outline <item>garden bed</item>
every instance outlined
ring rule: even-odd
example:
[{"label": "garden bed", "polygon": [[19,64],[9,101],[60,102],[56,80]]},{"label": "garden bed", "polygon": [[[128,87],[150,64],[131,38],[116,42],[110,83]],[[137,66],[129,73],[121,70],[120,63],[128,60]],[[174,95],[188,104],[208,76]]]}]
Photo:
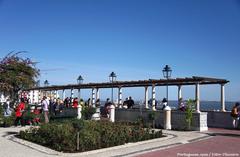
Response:
[{"label": "garden bed", "polygon": [[[157,138],[163,137],[161,130],[157,131],[152,130],[148,128],[142,128],[141,125],[130,125],[126,123],[113,123],[106,121],[86,121],[74,119],[75,120],[69,120],[40,125],[41,126],[37,128],[33,127],[25,131],[21,131],[19,135],[20,138],[42,145],[58,151],[67,152],[81,152],[110,147],[120,145],[126,144],[126,143],[142,141]],[[79,141],[78,139],[79,134]]]}]

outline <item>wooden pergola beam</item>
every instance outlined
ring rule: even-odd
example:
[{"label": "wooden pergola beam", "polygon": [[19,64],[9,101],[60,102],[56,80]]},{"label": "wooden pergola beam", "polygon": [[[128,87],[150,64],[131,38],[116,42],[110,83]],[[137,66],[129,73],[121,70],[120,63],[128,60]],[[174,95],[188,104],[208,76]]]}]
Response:
[{"label": "wooden pergola beam", "polygon": [[155,84],[155,86],[181,86],[200,84],[201,85],[223,84],[225,84],[229,82],[228,80],[216,78],[202,77],[194,76],[190,78],[183,78],[167,79],[169,80],[163,79],[151,79],[147,80],[129,81],[117,81],[112,83],[108,82],[98,83],[76,84],[62,85],[56,85],[44,87],[36,87],[27,89],[24,91],[37,90],[41,90],[45,91],[50,90],[54,90],[73,89],[82,89],[101,88],[109,88],[128,87],[141,87],[152,86],[152,84]]}]

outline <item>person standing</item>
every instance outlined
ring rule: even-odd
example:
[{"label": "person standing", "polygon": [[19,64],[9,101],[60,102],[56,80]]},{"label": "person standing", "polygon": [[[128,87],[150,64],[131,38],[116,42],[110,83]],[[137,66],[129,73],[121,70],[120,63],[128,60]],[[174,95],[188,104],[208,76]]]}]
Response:
[{"label": "person standing", "polygon": [[166,98],[163,98],[162,102],[163,108],[162,106],[162,110],[164,110],[166,106],[167,107],[168,106],[168,102]]},{"label": "person standing", "polygon": [[180,98],[178,103],[179,107],[178,107],[180,111],[186,111],[186,106],[182,98]]},{"label": "person standing", "polygon": [[48,108],[49,105],[47,100],[46,96],[44,96],[42,101],[42,105],[44,114],[45,123],[49,123],[48,112],[49,111]]},{"label": "person standing", "polygon": [[112,103],[108,97],[107,99],[104,106],[104,115],[108,116],[106,117],[109,118],[110,116],[110,107],[112,104]]},{"label": "person standing", "polygon": [[231,115],[233,119],[233,127],[235,130],[238,126],[239,116],[239,105],[240,105],[237,101],[237,104],[236,102],[233,108],[232,107]]},{"label": "person standing", "polygon": [[14,123],[16,127],[18,124],[20,120],[21,124],[22,125],[23,125],[23,121],[22,117],[25,107],[25,103],[24,98],[21,98],[21,102],[19,104],[16,108],[15,117],[16,115],[15,123]]},{"label": "person standing", "polygon": [[79,107],[78,106],[78,98],[76,98],[78,97],[74,98],[72,107],[75,108]]},{"label": "person standing", "polygon": [[134,102],[134,101],[130,95],[127,105],[128,107],[128,109],[133,108]]}]

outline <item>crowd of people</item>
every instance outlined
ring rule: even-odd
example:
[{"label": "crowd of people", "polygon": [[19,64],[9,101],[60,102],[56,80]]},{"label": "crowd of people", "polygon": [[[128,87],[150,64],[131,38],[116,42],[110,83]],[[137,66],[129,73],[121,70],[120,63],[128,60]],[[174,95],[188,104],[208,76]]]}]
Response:
[{"label": "crowd of people", "polygon": [[[43,114],[44,118],[44,122],[47,123],[49,122],[49,114],[57,115],[62,112],[66,108],[77,108],[79,105],[83,107],[92,107],[92,102],[90,98],[86,101],[82,99],[78,100],[77,96],[74,98],[68,97],[63,100],[59,98],[55,99],[50,99],[45,96],[44,96],[40,104],[36,105],[34,109],[30,111],[37,115]],[[22,118],[26,109],[27,100],[23,98],[21,98],[19,104],[13,107],[10,107],[10,102],[9,98],[3,105],[4,112],[4,116],[10,116],[12,112],[16,111],[15,112],[15,116],[16,118],[14,123],[16,127],[19,123],[23,126],[23,118]],[[233,107],[231,111],[231,116],[233,120],[232,124],[233,128],[237,128],[239,123],[240,115],[240,105],[237,101]],[[101,108],[101,115],[105,116],[109,118],[110,110],[111,105],[114,105],[116,107],[121,107],[115,104],[116,103],[111,102],[109,98],[107,98],[105,102],[105,104],[103,108]],[[127,98],[126,99],[122,104],[122,108],[129,109],[134,108],[132,107],[136,104],[135,103],[131,96]],[[181,97],[178,102],[178,110],[183,112],[186,111],[187,107],[186,102]],[[167,99],[165,98],[164,97],[160,104],[156,103],[155,102],[156,107],[157,105],[162,106],[161,109],[163,110],[169,105]],[[100,109],[101,103],[100,99],[97,99],[95,103],[95,107],[99,107]],[[37,118],[33,119],[34,122],[39,123],[40,123],[40,119],[38,115]],[[151,105],[152,101],[150,100],[148,101],[149,105]]]}]

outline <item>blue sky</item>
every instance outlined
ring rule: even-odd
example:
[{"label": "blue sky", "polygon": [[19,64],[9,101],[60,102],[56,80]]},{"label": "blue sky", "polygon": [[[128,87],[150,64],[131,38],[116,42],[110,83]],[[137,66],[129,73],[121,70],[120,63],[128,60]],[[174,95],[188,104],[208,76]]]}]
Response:
[{"label": "blue sky", "polygon": [[[240,74],[238,69],[239,65],[240,51],[240,1],[236,0],[135,0],[20,0],[0,0],[0,58],[12,50],[19,51],[28,51],[29,53],[24,55],[30,57],[39,62],[38,66],[42,70],[41,80],[49,79],[50,84],[62,84],[75,83],[77,77],[81,74],[84,78],[84,82],[106,82],[111,71],[115,71],[118,76],[117,80],[139,80],[153,78],[162,78],[162,69],[167,63],[172,67],[173,71],[172,77],[180,77],[201,76],[225,78],[231,81],[226,87],[226,100],[240,101]],[[220,86],[211,86],[201,87],[201,98],[205,100],[220,100]],[[131,95],[136,99],[142,99],[145,90],[138,88],[135,89],[124,89],[124,97]],[[183,91],[183,95],[186,99],[194,97],[194,87],[185,87]],[[169,95],[171,100],[177,98],[177,88],[171,86]],[[165,87],[157,88],[157,98],[162,99],[165,95]],[[105,98],[110,96],[110,90],[102,90],[101,95]],[[82,93],[86,97],[90,96],[90,92],[87,90]],[[44,71],[44,70],[58,69],[53,71]]]}]

